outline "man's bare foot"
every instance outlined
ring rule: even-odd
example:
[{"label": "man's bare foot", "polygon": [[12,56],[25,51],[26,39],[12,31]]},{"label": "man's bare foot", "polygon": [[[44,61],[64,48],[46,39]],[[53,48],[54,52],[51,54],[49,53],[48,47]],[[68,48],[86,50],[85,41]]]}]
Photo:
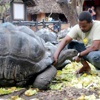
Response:
[{"label": "man's bare foot", "polygon": [[77,74],[90,72],[91,69],[88,63],[83,59],[82,58],[81,62],[83,66],[83,67],[79,69],[76,73]]},{"label": "man's bare foot", "polygon": [[76,71],[76,74],[85,73],[86,73],[90,72],[91,68],[89,66],[85,66]]}]

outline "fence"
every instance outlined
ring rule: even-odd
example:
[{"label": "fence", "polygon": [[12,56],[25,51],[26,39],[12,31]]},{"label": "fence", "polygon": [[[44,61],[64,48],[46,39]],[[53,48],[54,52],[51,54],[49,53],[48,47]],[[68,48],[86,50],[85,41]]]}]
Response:
[{"label": "fence", "polygon": [[[62,22],[60,20],[56,21],[52,21],[48,22],[50,21],[44,21],[44,20],[40,22],[36,21],[13,21],[12,23],[19,26],[23,25],[27,26],[31,26],[29,27],[34,26],[36,30],[36,31],[40,29],[37,27],[42,26],[42,28],[46,28],[46,27],[53,31],[57,33],[58,32],[61,30],[61,26]],[[50,24],[51,26],[52,24],[53,28],[49,27]]]},{"label": "fence", "polygon": [[0,23],[4,23],[4,18],[2,18],[1,20],[0,18]]}]

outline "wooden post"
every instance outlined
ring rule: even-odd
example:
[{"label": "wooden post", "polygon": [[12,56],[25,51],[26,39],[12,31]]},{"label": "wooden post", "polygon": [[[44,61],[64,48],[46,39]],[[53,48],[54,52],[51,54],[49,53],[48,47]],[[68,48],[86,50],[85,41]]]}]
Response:
[{"label": "wooden post", "polygon": [[4,23],[4,16],[1,20],[0,18],[1,21],[0,22],[3,23]]},{"label": "wooden post", "polygon": [[58,26],[58,32],[61,31],[61,21],[59,19]]},{"label": "wooden post", "polygon": [[4,16],[2,19],[2,23],[4,23]]},{"label": "wooden post", "polygon": [[36,31],[38,31],[38,20],[36,20],[35,25]]},{"label": "wooden post", "polygon": [[46,26],[44,19],[43,20],[42,25],[43,23],[43,28],[47,27]]}]

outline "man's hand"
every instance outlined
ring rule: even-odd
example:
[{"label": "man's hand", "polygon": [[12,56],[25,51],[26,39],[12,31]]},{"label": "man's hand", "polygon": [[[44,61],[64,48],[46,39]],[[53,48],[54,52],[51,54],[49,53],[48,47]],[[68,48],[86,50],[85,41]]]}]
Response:
[{"label": "man's hand", "polygon": [[80,62],[81,58],[80,58],[77,56],[76,56],[71,59],[75,60],[73,61]]},{"label": "man's hand", "polygon": [[54,55],[53,58],[54,59],[53,64],[54,66],[56,64],[58,59],[57,55]]},{"label": "man's hand", "polygon": [[53,58],[54,60],[53,65],[55,65],[56,64],[60,53],[63,49],[72,39],[72,38],[67,35],[65,36],[67,37],[63,38],[63,39],[60,43],[55,53]]}]

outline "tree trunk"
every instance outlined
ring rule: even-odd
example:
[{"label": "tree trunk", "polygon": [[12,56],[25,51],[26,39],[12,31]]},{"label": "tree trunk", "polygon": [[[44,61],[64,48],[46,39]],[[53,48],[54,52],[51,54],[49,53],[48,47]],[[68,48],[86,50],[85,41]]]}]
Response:
[{"label": "tree trunk", "polygon": [[76,7],[72,5],[77,3],[75,2],[76,0],[73,2],[68,3],[68,1],[66,0],[56,0],[62,10],[64,14],[68,20],[70,24],[70,26],[73,26],[78,23],[78,20],[76,11]]},{"label": "tree trunk", "polygon": [[83,10],[83,4],[85,0],[77,0],[78,4],[78,16]]}]

